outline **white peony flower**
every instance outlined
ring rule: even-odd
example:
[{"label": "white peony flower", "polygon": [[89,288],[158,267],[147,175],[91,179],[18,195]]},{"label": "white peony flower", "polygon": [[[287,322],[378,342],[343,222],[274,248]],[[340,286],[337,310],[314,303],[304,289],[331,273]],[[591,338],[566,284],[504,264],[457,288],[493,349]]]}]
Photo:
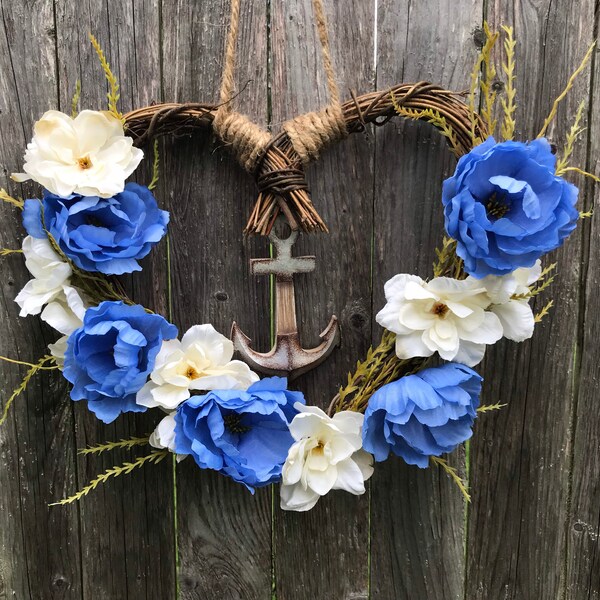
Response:
[{"label": "white peony flower", "polygon": [[[150,436],[149,440],[149,444],[155,448],[160,449],[167,449],[174,453],[175,451],[175,428],[176,424],[175,419],[175,413],[173,412],[166,415],[159,423],[154,431]],[[177,462],[179,462],[188,456],[185,454],[178,454],[176,458]]]},{"label": "white peony flower", "polygon": [[362,449],[362,440],[361,431],[364,419],[364,414],[348,411],[342,411],[331,417],[317,407],[296,403],[295,407],[299,412],[292,421],[289,428],[295,442],[290,449],[282,471],[281,500],[281,508],[285,510],[306,511],[311,509],[321,497],[333,489],[341,489],[356,495],[364,494],[365,490],[364,482],[373,474],[372,456]]},{"label": "white peony flower", "polygon": [[507,275],[501,276],[490,275],[480,280],[474,280],[485,287],[487,297],[490,303],[489,310],[498,317],[503,328],[503,336],[515,342],[521,342],[532,337],[535,324],[535,318],[527,298],[512,298],[516,296],[521,296],[529,293],[529,287],[539,279],[542,269],[539,259],[532,268],[520,268]]},{"label": "white peony flower", "polygon": [[26,261],[26,266],[34,278],[27,283],[15,299],[21,308],[20,316],[32,315],[41,313],[41,318],[60,333],[68,335],[81,326],[86,307],[86,301],[77,289],[69,285],[72,272],[70,267],[53,249],[48,239],[39,239],[28,236],[24,239],[22,246]]},{"label": "white peony flower", "polygon": [[181,341],[177,340],[164,341],[158,354],[149,380],[137,394],[136,403],[150,408],[161,407],[166,410],[173,410],[191,396],[190,390],[246,389],[259,379],[258,375],[250,370],[246,364],[237,360],[231,360],[234,352],[233,342],[216,331],[211,324],[192,326],[184,335]]},{"label": "white peony flower", "polygon": [[502,337],[503,329],[497,314],[485,310],[490,303],[484,286],[476,280],[458,280],[446,277],[439,277],[427,282],[414,275],[401,274],[395,276],[385,284],[386,306],[375,316],[378,323],[396,334],[396,353],[400,359],[432,356],[436,351],[444,360],[460,362],[472,367],[482,360],[486,345],[493,344]]},{"label": "white peony flower", "polygon": [[34,126],[34,137],[27,147],[25,155],[24,173],[13,174],[12,179],[21,182],[32,179],[54,194],[64,197],[74,194],[107,198],[123,191],[126,178],[135,170],[143,156],[142,150],[133,147],[132,139],[124,135],[123,123],[110,113],[86,110],[82,111],[74,118],[58,111],[51,110],[46,112]]},{"label": "white peony flower", "polygon": [[16,297],[16,301],[21,308],[20,316],[39,314],[44,306],[63,294],[63,286],[68,285],[72,272],[70,266],[56,253],[47,239],[39,239],[28,236],[23,241],[22,248],[26,262],[26,266],[33,277],[25,286]]},{"label": "white peony flower", "polygon": [[68,335],[65,335],[58,339],[54,344],[49,344],[48,346],[51,356],[53,356],[60,370],[62,370],[64,366],[65,355],[67,348]]}]

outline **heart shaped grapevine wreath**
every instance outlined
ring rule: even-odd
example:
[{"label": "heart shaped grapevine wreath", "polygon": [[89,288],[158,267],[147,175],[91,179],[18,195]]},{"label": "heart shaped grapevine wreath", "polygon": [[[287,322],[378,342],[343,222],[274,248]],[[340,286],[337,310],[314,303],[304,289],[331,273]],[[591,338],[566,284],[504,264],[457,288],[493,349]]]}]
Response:
[{"label": "heart shaped grapevine wreath", "polygon": [[[542,267],[540,258],[561,245],[578,222],[577,188],[562,177],[570,171],[596,177],[568,164],[584,113],[581,106],[560,157],[544,136],[558,106],[591,56],[591,48],[554,105],[538,137],[530,142],[513,141],[515,104],[514,41],[512,29],[504,26],[506,96],[501,105],[500,142],[495,137],[492,48],[500,35],[486,28],[486,43],[476,63],[466,103],[461,96],[425,82],[399,85],[387,91],[367,94],[290,121],[274,136],[220,105],[168,104],[148,106],[122,116],[117,109],[118,85],[96,41],[91,38],[111,86],[108,111],[74,110],[72,116],[49,110],[37,123],[25,156],[24,173],[12,176],[17,181],[32,179],[45,189],[42,199],[17,200],[2,191],[2,198],[21,210],[27,235],[20,250],[3,249],[2,254],[23,253],[32,278],[16,297],[22,316],[37,315],[63,335],[37,364],[12,361],[30,367],[22,383],[4,405],[3,422],[11,404],[38,370],[58,370],[72,384],[71,399],[84,402],[99,419],[108,424],[122,413],[158,408],[165,413],[151,436],[104,444],[83,450],[88,455],[116,448],[150,444],[153,451],[100,475],[62,504],[78,500],[102,482],[172,454],[195,461],[200,468],[216,470],[250,489],[281,481],[281,507],[288,510],[306,511],[333,488],[361,495],[376,462],[394,454],[423,469],[433,463],[443,467],[468,497],[463,481],[442,457],[470,438],[476,415],[501,405],[478,406],[483,378],[474,370],[488,346],[504,337],[519,342],[532,336],[535,324],[550,310],[551,301],[535,315],[529,301],[551,284],[554,265]],[[331,402],[328,412],[307,404],[302,392],[290,391],[285,377],[260,378],[245,362],[233,360],[234,344],[208,324],[194,326],[179,338],[175,324],[128,299],[115,276],[141,270],[139,262],[166,234],[170,214],[160,209],[151,191],[158,178],[158,149],[155,141],[154,179],[147,187],[125,181],[143,159],[141,146],[159,136],[186,133],[199,128],[212,128],[257,180],[259,194],[246,231],[268,235],[277,217],[283,214],[293,230],[327,229],[309,199],[302,163],[316,158],[322,145],[372,125],[382,125],[396,115],[429,122],[440,131],[459,160],[454,175],[445,181],[441,193],[446,233],[430,279],[408,274],[398,274],[385,284],[386,303],[376,317],[384,330],[381,343],[366,355]],[[476,93],[481,92],[481,115],[476,110]]]}]

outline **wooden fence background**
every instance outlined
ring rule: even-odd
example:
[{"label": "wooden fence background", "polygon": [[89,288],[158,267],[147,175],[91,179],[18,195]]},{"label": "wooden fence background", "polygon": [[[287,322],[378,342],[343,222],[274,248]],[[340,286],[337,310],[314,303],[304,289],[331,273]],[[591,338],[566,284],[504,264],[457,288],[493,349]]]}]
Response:
[{"label": "wooden fence background", "polygon": [[[47,507],[105,468],[131,457],[130,453],[87,459],[75,454],[84,445],[151,431],[156,415],[125,416],[109,427],[100,425],[81,403],[70,403],[65,382],[53,373],[38,376],[0,431],[0,599],[212,599],[549,600],[600,599],[600,412],[598,378],[600,245],[598,216],[585,221],[557,256],[559,276],[551,291],[556,306],[530,342],[498,344],[486,354],[484,402],[507,402],[507,408],[479,419],[467,459],[461,451],[452,460],[468,475],[474,498],[468,507],[443,472],[408,467],[396,459],[379,466],[364,497],[333,493],[306,515],[280,512],[277,489],[262,489],[253,496],[223,477],[198,470],[190,460],[174,469],[168,461],[103,486],[75,507]],[[1,0],[0,7],[0,185],[26,198],[36,188],[12,184],[8,174],[19,169],[34,121],[48,108],[68,110],[77,78],[82,82],[82,108],[104,106],[106,85],[86,35],[93,31],[122,82],[122,110],[162,100],[216,102],[229,12],[229,0],[103,0]],[[333,312],[342,320],[343,345],[324,365],[297,382],[311,403],[325,405],[355,360],[380,334],[373,317],[383,303],[382,284],[396,272],[428,274],[442,228],[440,185],[454,165],[440,136],[425,125],[398,122],[355,136],[332,149],[309,172],[312,196],[332,233],[303,238],[299,252],[317,254],[318,272],[304,278],[297,292],[305,345],[313,343]],[[326,0],[334,61],[341,89],[366,92],[404,81],[430,80],[453,89],[466,89],[484,23],[514,25],[518,41],[518,135],[524,139],[536,135],[554,99],[598,32],[598,0]],[[162,243],[128,284],[135,299],[170,316],[180,329],[208,321],[226,333],[234,319],[265,349],[269,339],[268,282],[250,278],[247,260],[268,253],[265,239],[244,240],[240,233],[255,195],[253,184],[208,135],[161,143],[163,173],[156,196],[172,215],[168,243]],[[276,129],[287,118],[325,105],[327,97],[310,0],[243,0],[237,81],[242,91],[237,105],[256,120]],[[0,354],[35,360],[56,337],[36,318],[18,319],[14,297],[29,277],[20,257],[6,257],[1,265]],[[574,154],[577,163],[597,173],[600,165],[600,62],[597,55],[561,108],[550,138],[562,144],[579,101],[589,99],[586,131]],[[16,210],[0,206],[0,246],[18,247],[23,236]],[[0,363],[2,402],[24,375],[16,367]],[[580,180],[582,208],[591,209],[598,190]]]}]

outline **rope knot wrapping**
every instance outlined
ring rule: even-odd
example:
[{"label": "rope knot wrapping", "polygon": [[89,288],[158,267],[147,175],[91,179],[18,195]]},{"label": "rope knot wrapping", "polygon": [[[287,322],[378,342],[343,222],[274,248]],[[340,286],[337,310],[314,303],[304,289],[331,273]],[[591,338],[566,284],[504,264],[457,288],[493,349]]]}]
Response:
[{"label": "rope knot wrapping", "polygon": [[287,134],[294,149],[305,164],[318,158],[322,148],[347,136],[348,134],[346,123],[340,104],[332,104],[320,111],[300,115],[284,123],[282,128]]},{"label": "rope knot wrapping", "polygon": [[228,146],[230,150],[247,172],[254,173],[259,160],[272,137],[270,133],[254,123],[247,117],[239,113],[219,110],[216,114],[213,123],[213,129],[220,139]]}]

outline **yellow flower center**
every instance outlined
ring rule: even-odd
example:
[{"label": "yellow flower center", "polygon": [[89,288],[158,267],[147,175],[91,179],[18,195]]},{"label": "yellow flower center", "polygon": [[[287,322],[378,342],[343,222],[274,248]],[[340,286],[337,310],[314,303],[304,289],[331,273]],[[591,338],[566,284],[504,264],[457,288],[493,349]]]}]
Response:
[{"label": "yellow flower center", "polygon": [[188,379],[193,380],[197,379],[200,377],[200,373],[192,366],[190,364],[185,372],[185,375]]},{"label": "yellow flower center", "polygon": [[89,157],[87,156],[77,159],[77,163],[81,170],[86,170],[93,166],[91,161]]}]

